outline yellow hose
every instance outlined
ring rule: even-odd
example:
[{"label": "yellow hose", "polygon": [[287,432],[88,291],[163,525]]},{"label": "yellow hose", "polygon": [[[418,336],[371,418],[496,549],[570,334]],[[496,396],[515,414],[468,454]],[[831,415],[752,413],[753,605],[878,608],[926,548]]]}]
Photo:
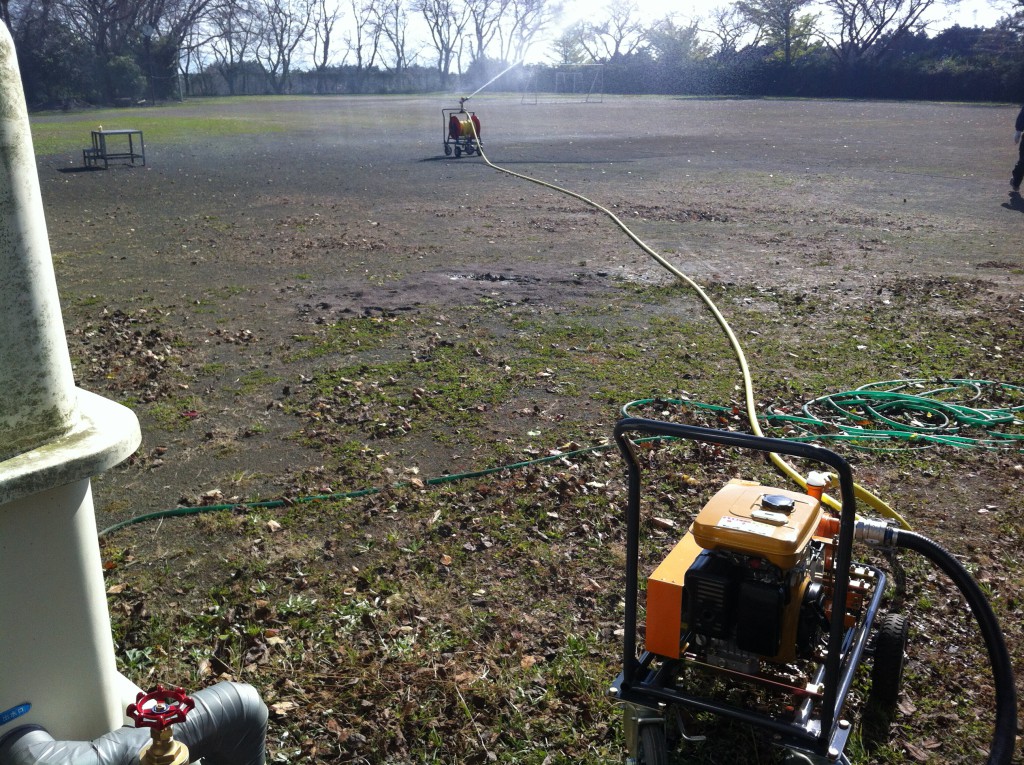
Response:
[{"label": "yellow hose", "polygon": [[[749,423],[755,435],[764,436],[757,418],[752,379],[744,352],[730,325],[712,300],[699,285],[644,242],[620,219],[607,208],[580,194],[548,182],[507,169],[491,162],[484,152],[473,127],[473,134],[477,149],[487,165],[498,171],[572,197],[605,214],[642,250],[670,273],[693,289],[709,309],[726,335],[738,361],[743,380],[744,394]],[[855,484],[855,496],[883,516],[894,520],[907,530],[911,528],[908,522],[887,503],[859,484]],[[771,460],[780,471],[803,490],[807,488],[805,479],[777,453],[770,453]],[[836,511],[841,510],[841,503],[829,495],[823,495],[822,500],[827,506]]]}]

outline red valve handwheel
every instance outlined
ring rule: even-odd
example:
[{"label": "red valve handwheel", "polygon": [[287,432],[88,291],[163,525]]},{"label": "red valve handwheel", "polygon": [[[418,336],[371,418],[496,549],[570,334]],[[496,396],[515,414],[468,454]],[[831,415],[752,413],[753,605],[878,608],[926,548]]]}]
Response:
[{"label": "red valve handwheel", "polygon": [[127,713],[135,722],[137,727],[148,727],[158,730],[163,730],[171,725],[185,720],[188,713],[194,709],[196,703],[180,688],[167,689],[163,685],[158,685],[147,693],[139,693],[135,703],[128,706]]}]

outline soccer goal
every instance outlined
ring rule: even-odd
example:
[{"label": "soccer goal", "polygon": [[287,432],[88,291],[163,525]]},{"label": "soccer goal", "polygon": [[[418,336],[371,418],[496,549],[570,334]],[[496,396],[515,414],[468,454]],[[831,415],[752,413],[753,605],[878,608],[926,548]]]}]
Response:
[{"label": "soccer goal", "polygon": [[532,67],[524,87],[521,103],[528,104],[542,102],[560,102],[599,103],[603,101],[604,79],[604,64],[584,64],[564,65],[549,66],[539,65]]}]

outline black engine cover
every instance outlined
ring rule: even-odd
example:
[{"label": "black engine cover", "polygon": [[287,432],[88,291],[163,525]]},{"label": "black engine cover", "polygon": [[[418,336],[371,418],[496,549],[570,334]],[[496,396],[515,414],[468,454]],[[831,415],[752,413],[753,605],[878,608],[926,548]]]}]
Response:
[{"label": "black engine cover", "polygon": [[772,657],[778,654],[780,649],[786,593],[782,585],[756,581],[743,581],[739,586],[736,619],[736,645],[741,649],[766,657]]},{"label": "black engine cover", "polygon": [[752,571],[727,557],[703,550],[685,574],[683,612],[688,628],[697,634],[733,642],[739,649],[765,657],[774,657],[779,653],[787,598],[784,583],[767,581],[762,578],[754,578]]},{"label": "black engine cover", "polygon": [[684,614],[688,627],[696,633],[716,638],[727,639],[731,637],[734,620],[736,593],[736,570],[731,561],[703,550],[686,573],[684,583]]}]

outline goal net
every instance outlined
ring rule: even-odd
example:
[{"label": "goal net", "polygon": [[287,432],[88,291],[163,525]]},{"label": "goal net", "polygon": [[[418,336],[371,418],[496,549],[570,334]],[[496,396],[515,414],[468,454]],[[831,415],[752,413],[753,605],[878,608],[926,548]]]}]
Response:
[{"label": "goal net", "polygon": [[576,64],[574,65],[536,66],[532,68],[524,86],[521,103],[558,102],[601,103],[603,99],[604,64]]}]

